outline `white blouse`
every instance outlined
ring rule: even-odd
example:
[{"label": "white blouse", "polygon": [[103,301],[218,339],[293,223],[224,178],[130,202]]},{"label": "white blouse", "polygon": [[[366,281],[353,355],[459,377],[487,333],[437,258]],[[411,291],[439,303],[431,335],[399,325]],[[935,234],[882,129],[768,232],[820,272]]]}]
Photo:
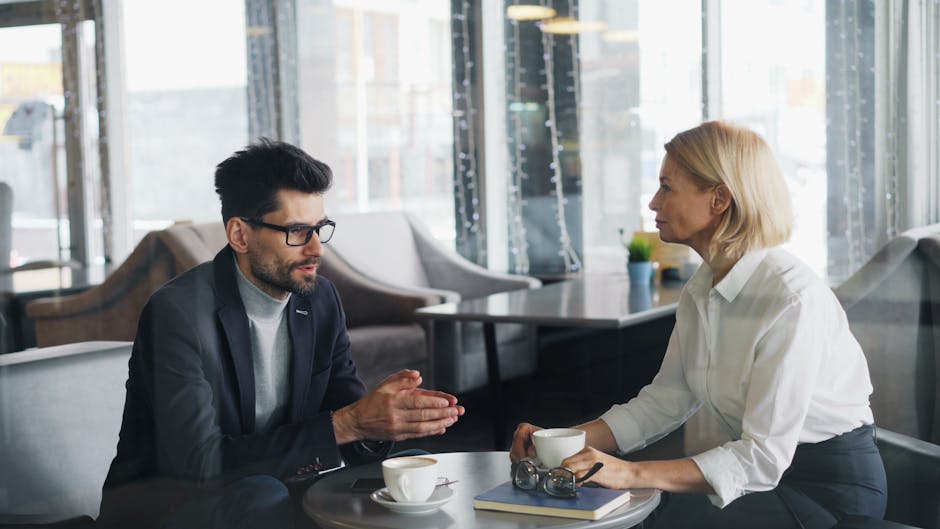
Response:
[{"label": "white blouse", "polygon": [[681,293],[674,327],[659,374],[633,400],[613,407],[601,417],[612,430],[621,453],[637,450],[673,431],[683,423],[701,406],[705,406],[734,440],[692,457],[717,495],[710,498],[720,508],[746,493],[773,489],[791,463],[797,443],[817,443],[874,421],[868,399],[872,389],[866,360],[850,329],[843,309],[829,287],[804,264],[781,248],[754,251],[741,258],[719,284],[711,288],[713,276],[708,264],[700,266]]}]

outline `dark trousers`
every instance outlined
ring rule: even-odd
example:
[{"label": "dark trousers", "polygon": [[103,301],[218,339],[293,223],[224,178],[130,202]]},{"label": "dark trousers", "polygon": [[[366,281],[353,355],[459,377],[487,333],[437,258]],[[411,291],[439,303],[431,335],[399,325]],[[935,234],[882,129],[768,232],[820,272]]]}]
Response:
[{"label": "dark trousers", "polygon": [[844,517],[852,514],[881,519],[886,509],[887,491],[885,471],[874,438],[875,428],[868,425],[819,443],[798,445],[791,466],[786,470],[778,486],[773,490],[748,494],[738,498],[722,509],[715,507],[704,494],[665,494],[659,507],[642,525],[643,529],[680,529],[685,528],[708,529],[728,529],[760,527],[764,529],[829,529]]}]

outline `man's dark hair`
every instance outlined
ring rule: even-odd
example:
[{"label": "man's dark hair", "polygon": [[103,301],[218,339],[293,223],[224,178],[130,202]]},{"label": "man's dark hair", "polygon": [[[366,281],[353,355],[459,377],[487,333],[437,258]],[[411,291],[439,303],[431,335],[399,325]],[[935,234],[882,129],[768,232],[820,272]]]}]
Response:
[{"label": "man's dark hair", "polygon": [[260,137],[258,141],[235,153],[217,166],[215,174],[215,189],[221,200],[223,223],[234,217],[258,218],[279,208],[277,193],[282,188],[317,194],[323,194],[332,185],[332,172],[328,165],[315,159],[298,147],[282,142]]}]

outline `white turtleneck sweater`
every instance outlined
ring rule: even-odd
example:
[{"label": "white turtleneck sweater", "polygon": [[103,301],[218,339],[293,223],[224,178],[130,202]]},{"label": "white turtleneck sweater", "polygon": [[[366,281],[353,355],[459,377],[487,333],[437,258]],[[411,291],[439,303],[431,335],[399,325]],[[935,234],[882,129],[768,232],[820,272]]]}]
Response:
[{"label": "white turtleneck sweater", "polygon": [[272,297],[260,289],[244,276],[236,262],[238,288],[249,321],[255,388],[255,408],[256,432],[262,433],[271,429],[273,425],[282,422],[286,414],[289,395],[289,379],[291,364],[291,345],[286,310],[290,296],[281,301]]}]

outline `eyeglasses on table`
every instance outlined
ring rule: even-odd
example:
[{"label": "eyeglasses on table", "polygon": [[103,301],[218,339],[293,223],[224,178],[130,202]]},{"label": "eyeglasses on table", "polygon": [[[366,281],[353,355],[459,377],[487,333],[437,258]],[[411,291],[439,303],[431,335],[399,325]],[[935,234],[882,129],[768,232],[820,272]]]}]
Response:
[{"label": "eyeglasses on table", "polygon": [[587,473],[580,478],[576,478],[574,471],[564,467],[558,467],[546,470],[538,468],[534,460],[526,457],[512,464],[511,469],[512,484],[516,488],[528,491],[539,491],[544,492],[550,496],[560,498],[572,498],[577,496],[577,485],[590,478],[604,466],[602,462],[596,462]]}]

